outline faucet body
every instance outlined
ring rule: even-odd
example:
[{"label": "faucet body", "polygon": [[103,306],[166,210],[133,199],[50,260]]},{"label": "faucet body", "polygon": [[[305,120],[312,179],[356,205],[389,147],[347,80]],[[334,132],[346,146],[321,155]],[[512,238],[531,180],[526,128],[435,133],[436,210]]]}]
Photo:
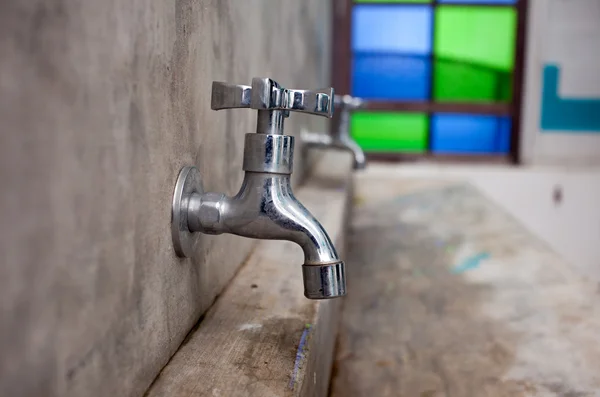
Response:
[{"label": "faucet body", "polygon": [[[188,209],[188,224],[191,231],[212,234],[228,233],[250,238],[293,241],[301,247],[304,253],[304,265],[313,265],[340,262],[336,250],[324,229],[305,207],[294,197],[290,183],[290,175],[250,172],[246,172],[241,188],[233,198],[220,193],[193,194]],[[213,218],[201,216],[207,211],[213,211]]]},{"label": "faucet body", "polygon": [[[314,217],[294,196],[290,181],[293,165],[294,137],[282,134],[284,118],[288,115],[286,109],[263,110],[259,111],[257,133],[246,134],[243,167],[245,174],[241,188],[235,196],[230,197],[222,193],[204,192],[199,179],[199,174],[195,167],[186,167],[180,174],[180,182],[176,188],[176,197],[180,189],[183,193],[176,198],[179,204],[173,211],[173,234],[176,251],[184,256],[194,249],[185,243],[185,239],[198,233],[215,234],[228,233],[256,239],[286,240],[294,242],[302,248],[305,260],[302,267],[305,297],[312,299],[325,299],[346,295],[344,265],[324,228]],[[220,109],[224,98],[231,103],[238,103],[227,97],[231,87],[214,82],[212,109]],[[253,79],[252,90],[265,91],[265,84],[271,84],[267,91],[283,90],[269,79]],[[195,181],[195,188],[187,186],[182,179]],[[331,107],[320,111],[311,111],[311,113],[332,112]],[[321,103],[309,108],[314,109],[325,104]],[[254,104],[254,108],[260,108],[260,104]],[[182,240],[182,228],[185,233]]]},{"label": "faucet body", "polygon": [[364,152],[356,142],[350,135],[350,112],[363,106],[363,102],[361,99],[347,95],[341,96],[335,95],[335,105],[339,112],[339,119],[331,134],[318,133],[312,132],[304,132],[301,137],[303,142],[306,147],[311,147],[330,148],[348,151],[353,155],[353,169],[364,169],[366,166],[366,158]]}]

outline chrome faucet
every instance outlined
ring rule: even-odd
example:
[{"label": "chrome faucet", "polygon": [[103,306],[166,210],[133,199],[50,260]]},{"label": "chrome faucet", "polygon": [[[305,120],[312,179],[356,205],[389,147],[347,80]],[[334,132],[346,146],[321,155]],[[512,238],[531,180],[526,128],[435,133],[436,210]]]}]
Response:
[{"label": "chrome faucet", "polygon": [[339,113],[339,119],[331,134],[318,133],[312,132],[303,132],[301,138],[306,148],[313,147],[330,148],[344,150],[351,152],[353,156],[353,169],[362,169],[366,167],[366,159],[363,151],[353,138],[350,135],[350,112],[363,106],[364,102],[359,98],[348,95],[335,95],[335,105],[336,109]]},{"label": "chrome faucet", "polygon": [[326,299],[345,295],[345,268],[324,228],[293,195],[290,181],[293,165],[294,137],[283,134],[284,119],[293,111],[329,117],[333,114],[333,89],[311,91],[285,89],[273,80],[266,78],[253,78],[251,86],[235,85],[213,81],[211,104],[213,110],[237,108],[249,108],[258,110],[256,133],[246,134],[243,163],[245,175],[240,191],[232,198],[220,193],[204,192],[199,171],[196,167],[184,167],[180,172],[175,189],[172,208],[172,235],[174,247],[178,257],[192,256],[199,233],[214,234],[228,233],[256,239],[288,240],[297,243],[304,251],[304,263],[302,267],[305,297],[312,299]]}]

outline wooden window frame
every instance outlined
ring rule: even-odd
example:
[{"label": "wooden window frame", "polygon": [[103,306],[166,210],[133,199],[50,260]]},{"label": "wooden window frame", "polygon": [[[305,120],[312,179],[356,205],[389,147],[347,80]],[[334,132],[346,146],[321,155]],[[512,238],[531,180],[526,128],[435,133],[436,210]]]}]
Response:
[{"label": "wooden window frame", "polygon": [[[517,16],[517,26],[512,88],[512,99],[510,103],[441,102],[427,101],[368,101],[365,109],[373,111],[388,111],[421,112],[430,115],[435,112],[449,112],[504,116],[510,116],[512,120],[510,135],[510,149],[507,154],[493,155],[460,154],[454,155],[436,154],[431,151],[431,122],[427,134],[427,151],[418,154],[397,152],[385,153],[367,153],[368,158],[374,160],[397,161],[428,159],[444,161],[464,161],[521,164],[521,149],[520,145],[522,117],[527,15],[529,7],[529,0],[519,0],[515,4],[483,3],[471,4],[467,6],[515,8]],[[351,94],[351,72],[352,58],[351,37],[353,0],[332,0],[333,13],[332,36],[332,61],[331,80],[337,94]],[[453,3],[441,3],[435,0],[430,3],[422,3],[434,8],[440,6],[465,6],[465,4]],[[370,5],[385,4],[396,4],[382,1],[365,3]],[[430,92],[433,92],[434,78],[430,77]],[[434,55],[433,48],[431,54],[432,59]],[[430,29],[435,29],[435,23]]]}]

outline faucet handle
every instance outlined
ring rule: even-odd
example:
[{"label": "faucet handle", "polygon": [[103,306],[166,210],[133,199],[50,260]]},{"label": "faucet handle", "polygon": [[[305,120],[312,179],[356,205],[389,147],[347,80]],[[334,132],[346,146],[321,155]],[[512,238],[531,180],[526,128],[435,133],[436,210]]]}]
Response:
[{"label": "faucet handle", "polygon": [[214,81],[212,85],[211,108],[213,110],[218,110],[236,108],[250,108],[252,88],[249,86],[232,84]]},{"label": "faucet handle", "polygon": [[314,90],[300,90],[283,88],[274,80],[267,78],[253,78],[251,86],[231,84],[222,82],[213,82],[212,88],[211,109],[216,110],[236,108],[250,108],[258,110],[283,110],[286,116],[292,111],[307,113],[331,118],[333,114],[333,103],[334,93],[333,88]]},{"label": "faucet handle", "polygon": [[358,97],[354,97],[350,95],[335,95],[335,100],[334,98],[335,106],[341,107],[339,108],[351,110],[362,108],[365,104],[365,101]]},{"label": "faucet handle", "polygon": [[271,79],[267,78],[253,78],[252,83],[252,89],[251,108],[259,110],[277,110],[302,112],[332,118],[334,107],[333,104],[334,92],[333,88],[310,90],[289,89],[281,87],[278,83]]}]

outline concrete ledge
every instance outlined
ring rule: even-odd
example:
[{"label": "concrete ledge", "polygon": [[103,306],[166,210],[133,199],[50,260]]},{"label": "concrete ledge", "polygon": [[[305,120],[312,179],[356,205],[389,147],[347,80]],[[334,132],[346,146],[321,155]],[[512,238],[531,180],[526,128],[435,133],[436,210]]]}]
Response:
[{"label": "concrete ledge", "polygon": [[[209,310],[196,329],[192,330],[178,351],[158,376],[146,395],[150,397],[165,396],[323,396],[327,393],[341,303],[340,299],[313,301],[304,298],[301,272],[302,250],[290,242],[272,241],[261,241],[230,284]],[[298,189],[296,196],[321,222],[335,242],[339,253],[343,256],[347,213],[351,189],[351,163],[345,154],[328,153],[319,162],[305,184]]]},{"label": "concrete ledge", "polygon": [[351,292],[344,304],[331,397],[362,396],[435,397],[460,396],[599,396],[600,384],[600,308],[598,284],[582,275],[512,217],[470,185],[456,181],[376,175],[370,170],[357,179],[351,233],[348,240],[348,288]]}]

